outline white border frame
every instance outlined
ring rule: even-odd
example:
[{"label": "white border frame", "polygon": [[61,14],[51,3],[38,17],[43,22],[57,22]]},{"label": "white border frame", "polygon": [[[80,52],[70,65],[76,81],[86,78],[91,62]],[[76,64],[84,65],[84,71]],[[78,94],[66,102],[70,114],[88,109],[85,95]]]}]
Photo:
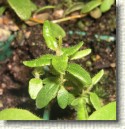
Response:
[{"label": "white border frame", "polygon": [[117,49],[118,47],[117,52],[117,88],[118,92],[117,101],[117,105],[118,113],[117,111],[118,120],[113,122],[114,121],[102,121],[104,122],[98,121],[83,121],[79,122],[75,121],[55,121],[43,122],[31,121],[33,122],[27,121],[22,122],[20,121],[14,121],[10,122],[4,121],[0,121],[0,128],[3,129],[42,129],[81,129],[85,128],[86,129],[125,129],[125,42],[124,44],[125,40],[125,0],[116,0],[117,8]]}]

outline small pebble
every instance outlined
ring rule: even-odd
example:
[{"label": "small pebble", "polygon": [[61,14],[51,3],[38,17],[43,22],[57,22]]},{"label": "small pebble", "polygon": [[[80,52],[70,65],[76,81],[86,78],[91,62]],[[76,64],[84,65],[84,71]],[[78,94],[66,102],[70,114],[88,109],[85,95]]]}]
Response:
[{"label": "small pebble", "polygon": [[96,55],[96,61],[100,59],[102,58],[98,55]]},{"label": "small pebble", "polygon": [[0,89],[0,95],[3,95],[3,89]]},{"label": "small pebble", "polygon": [[115,63],[111,63],[110,65],[112,68],[116,67],[116,64]]},{"label": "small pebble", "polygon": [[2,88],[6,88],[6,84],[4,83],[1,84]]},{"label": "small pebble", "polygon": [[54,16],[54,17],[58,18],[62,18],[63,16],[64,10],[60,9],[61,10],[55,10],[53,14]]},{"label": "small pebble", "polygon": [[0,102],[0,108],[4,107],[3,106],[3,104],[1,100]]}]

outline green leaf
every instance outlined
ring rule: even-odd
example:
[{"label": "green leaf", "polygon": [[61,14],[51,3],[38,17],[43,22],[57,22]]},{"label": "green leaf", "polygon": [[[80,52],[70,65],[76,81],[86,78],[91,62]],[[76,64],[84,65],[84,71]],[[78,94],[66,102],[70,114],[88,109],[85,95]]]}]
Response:
[{"label": "green leaf", "polygon": [[84,84],[88,86],[91,85],[92,81],[90,76],[88,72],[79,65],[74,63],[70,63],[68,66],[67,71],[79,80]]},{"label": "green leaf", "polygon": [[96,111],[91,115],[90,116],[88,120],[116,120],[116,102],[112,102],[104,106],[98,110]]},{"label": "green leaf", "polygon": [[36,59],[35,59],[28,61],[23,61],[23,63],[25,66],[32,67],[38,67],[42,66],[49,65],[51,64],[51,60],[53,57],[53,55],[49,54],[42,56]]},{"label": "green leaf", "polygon": [[110,10],[111,6],[115,3],[115,0],[103,0],[102,4],[101,4],[100,8],[103,13],[109,10]]},{"label": "green leaf", "polygon": [[68,97],[68,92],[63,86],[58,92],[57,99],[59,106],[63,109],[65,109],[66,108],[68,104],[68,100],[69,96]]},{"label": "green leaf", "polygon": [[78,43],[78,44],[71,47],[66,48],[62,48],[63,54],[68,55],[66,56],[70,56],[77,52],[82,46],[83,44],[83,42],[82,42]]},{"label": "green leaf", "polygon": [[36,100],[36,104],[37,108],[42,108],[48,105],[50,101],[54,98],[55,98],[59,88],[59,84],[55,83],[50,83],[52,84],[46,84],[40,91],[37,96]]},{"label": "green leaf", "polygon": [[0,8],[0,16],[3,14],[6,9],[6,8],[7,7],[3,6],[1,7]]},{"label": "green leaf", "polygon": [[75,11],[80,10],[84,7],[84,3],[82,2],[75,2],[77,3],[73,3],[69,8],[65,10],[64,15],[67,15]]},{"label": "green leaf", "polygon": [[84,57],[90,54],[91,53],[91,49],[85,49],[87,50],[82,50],[77,52],[73,55],[72,55],[70,59],[72,60],[77,59],[83,58]]},{"label": "green leaf", "polygon": [[8,0],[8,2],[11,7],[22,20],[28,20],[31,16],[32,11],[36,10],[37,6],[36,8],[36,5],[31,2],[31,0]]},{"label": "green leaf", "polygon": [[42,89],[43,85],[42,80],[38,78],[34,78],[30,80],[29,83],[29,92],[30,96],[32,99],[36,99],[38,92]]},{"label": "green leaf", "polygon": [[82,98],[77,98],[73,100],[71,104],[73,107],[77,107],[81,99]]},{"label": "green leaf", "polygon": [[72,105],[71,104],[75,98],[73,94],[69,93],[68,96],[68,105]]},{"label": "green leaf", "polygon": [[58,43],[57,38],[59,38],[61,35],[61,37],[65,37],[66,34],[65,33],[63,29],[57,24],[51,22],[47,20],[47,21],[44,22],[43,27],[43,36],[46,42],[47,47],[53,50],[57,50],[58,46]]},{"label": "green leaf", "polygon": [[101,103],[98,96],[94,93],[90,93],[90,100],[94,108],[97,110],[101,108]]},{"label": "green leaf", "polygon": [[92,85],[94,85],[99,82],[99,81],[102,77],[104,74],[104,70],[103,69],[99,71],[92,79]]},{"label": "green leaf", "polygon": [[30,112],[26,110],[22,109],[13,108],[9,108],[9,109],[2,110],[0,113],[0,120],[41,120],[41,119]]},{"label": "green leaf", "polygon": [[65,55],[61,55],[63,56],[57,56],[53,57],[52,62],[52,64],[55,70],[60,73],[64,73],[67,67],[68,57]]},{"label": "green leaf", "polygon": [[55,77],[50,77],[43,79],[43,84],[47,85],[46,84],[48,85],[49,84],[55,83],[59,83],[59,78]]},{"label": "green leaf", "polygon": [[59,37],[63,37],[62,38],[66,36],[66,34],[62,27],[57,24],[50,22],[51,32],[54,37],[55,38],[59,39]]},{"label": "green leaf", "polygon": [[91,1],[86,4],[85,5],[81,11],[81,13],[88,13],[89,12],[100,5],[102,3],[101,0],[93,0]]}]

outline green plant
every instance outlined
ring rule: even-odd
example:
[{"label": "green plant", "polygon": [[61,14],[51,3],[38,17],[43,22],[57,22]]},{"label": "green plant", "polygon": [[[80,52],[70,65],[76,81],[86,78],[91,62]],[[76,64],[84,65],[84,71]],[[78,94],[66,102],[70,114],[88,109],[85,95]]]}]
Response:
[{"label": "green plant", "polygon": [[[51,54],[47,54],[39,57],[39,58],[31,60],[32,61],[25,61],[23,62],[26,66],[34,68],[33,72],[34,78],[32,78],[29,82],[29,93],[31,98],[35,100],[36,100],[36,104],[37,108],[45,108],[46,115],[45,113],[43,118],[48,119],[48,116],[47,116],[49,108],[51,108],[52,100],[56,98],[60,108],[65,109],[68,105],[76,110],[76,119],[79,120],[116,120],[116,102],[112,102],[104,106],[103,107],[101,102],[99,98],[95,92],[93,91],[94,87],[98,82],[104,74],[104,70],[100,70],[95,76],[91,78],[90,74],[83,68],[79,65],[75,63],[69,63],[73,60],[85,57],[86,55],[90,54],[91,50],[90,49],[82,50],[78,50],[82,47],[83,43],[83,42],[78,43],[77,45],[66,48],[62,46],[62,38],[66,35],[64,30],[58,25],[48,21],[45,21],[44,25],[43,26],[43,35],[45,39],[46,43],[46,44],[49,48],[55,52],[55,55]],[[0,119],[3,120],[42,120],[28,111],[27,110],[10,108],[11,109],[6,109],[0,112]]]},{"label": "green plant", "polygon": [[109,11],[111,7],[115,2],[115,0],[92,0],[90,1],[85,3],[83,2],[71,2],[67,9],[65,11],[64,15],[67,15],[75,11],[80,10],[81,10],[81,13],[90,13],[90,15],[94,18],[100,18],[102,14],[103,13]]},{"label": "green plant", "polygon": [[[83,68],[78,64],[70,62],[74,60],[82,58],[86,56],[91,53],[91,49],[82,50],[78,50],[82,47],[83,43],[83,42],[78,43],[77,45],[66,48],[62,46],[62,38],[66,36],[65,31],[58,25],[48,21],[45,21],[43,27],[43,34],[47,47],[55,52],[55,55],[51,54],[47,54],[39,57],[39,58],[28,61],[24,61],[23,64],[26,66],[34,68],[33,75],[35,76],[29,82],[29,91],[30,97],[36,101],[36,104],[37,108],[43,108],[49,106],[51,109],[51,104],[53,99],[57,98],[57,101],[60,107],[60,108],[64,109],[68,106],[70,106],[76,110],[77,114],[76,119],[79,120],[85,120],[89,119],[89,115],[95,111],[100,111],[102,107],[103,108],[99,98],[93,91],[93,88],[96,83],[100,80],[104,73],[104,70],[100,70],[95,76],[91,78],[90,74]],[[110,108],[110,109],[114,107],[115,106],[111,107]],[[107,120],[110,119],[110,118],[107,118]],[[112,118],[115,119],[113,116]],[[114,113],[115,115],[115,110]]]}]

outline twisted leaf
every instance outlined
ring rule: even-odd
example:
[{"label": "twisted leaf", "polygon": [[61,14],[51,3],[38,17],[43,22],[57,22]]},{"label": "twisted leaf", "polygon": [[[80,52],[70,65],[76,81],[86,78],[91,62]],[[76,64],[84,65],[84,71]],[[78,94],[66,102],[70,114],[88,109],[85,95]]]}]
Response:
[{"label": "twisted leaf", "polygon": [[58,43],[57,38],[58,40],[61,35],[61,37],[65,37],[65,35],[66,35],[64,30],[57,24],[51,22],[47,20],[47,21],[44,22],[43,29],[43,35],[46,42],[46,44],[48,47],[49,48],[53,50],[57,50],[58,46]]},{"label": "twisted leaf", "polygon": [[101,108],[101,104],[98,96],[94,93],[90,93],[90,100],[94,108],[97,110]]}]

